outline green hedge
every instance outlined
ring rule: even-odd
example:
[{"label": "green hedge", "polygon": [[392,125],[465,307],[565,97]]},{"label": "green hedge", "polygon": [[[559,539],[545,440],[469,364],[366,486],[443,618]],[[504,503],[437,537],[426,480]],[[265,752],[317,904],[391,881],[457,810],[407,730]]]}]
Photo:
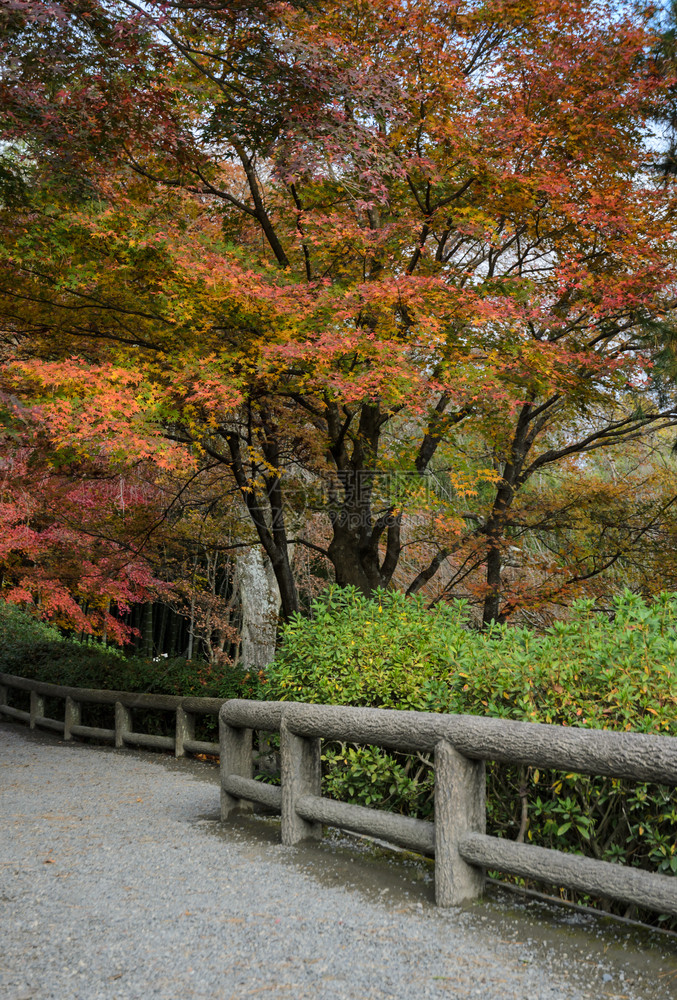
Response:
[{"label": "green hedge", "polygon": [[315,702],[478,714],[567,725],[677,734],[677,594],[663,594],[650,603],[628,592],[614,600],[613,619],[596,611],[593,601],[575,603],[569,621],[556,623],[542,633],[500,624],[480,633],[467,627],[468,608],[462,601],[427,611],[420,600],[389,591],[369,600],[351,589],[333,589],[315,603],[311,620],[296,615],[282,630],[281,647],[267,674],[270,696]]},{"label": "green hedge", "polygon": [[236,697],[256,698],[260,685],[259,676],[239,667],[213,666],[201,661],[191,661],[184,658],[156,658],[125,657],[119,650],[93,642],[80,642],[65,638],[53,627],[39,621],[15,606],[0,603],[0,671],[60,685],[177,695],[227,698]]},{"label": "green hedge", "polygon": [[[37,620],[24,611],[13,606],[0,604],[0,671],[59,685],[175,695],[226,698],[240,697],[257,698],[260,684],[259,676],[238,667],[216,666],[183,658],[126,658],[119,650],[93,642],[78,642],[61,636],[58,630]],[[135,723],[144,731],[160,735],[171,735],[174,731],[174,724],[167,714],[148,710]],[[85,704],[86,724],[107,728],[110,724],[110,712],[105,708]],[[207,716],[197,720],[199,739],[218,740],[218,723],[215,717]],[[47,711],[60,711],[57,702]],[[10,701],[17,701],[18,696],[10,693]]]},{"label": "green hedge", "polygon": [[[463,602],[426,611],[421,601],[390,592],[368,599],[353,590],[332,589],[314,604],[311,620],[297,616],[283,628],[279,652],[267,673],[266,697],[322,703],[474,714],[572,726],[677,735],[677,594],[664,594],[649,603],[627,591],[615,600],[611,614],[601,614],[590,600],[576,603],[567,622],[558,622],[542,633],[501,624],[480,633],[468,627],[468,608]],[[521,830],[527,842],[677,875],[677,799],[673,788],[493,764],[488,767],[488,829],[491,834],[515,839]],[[328,793],[354,802],[426,817],[432,813],[434,777],[427,757],[338,744],[324,748],[325,786]]]}]

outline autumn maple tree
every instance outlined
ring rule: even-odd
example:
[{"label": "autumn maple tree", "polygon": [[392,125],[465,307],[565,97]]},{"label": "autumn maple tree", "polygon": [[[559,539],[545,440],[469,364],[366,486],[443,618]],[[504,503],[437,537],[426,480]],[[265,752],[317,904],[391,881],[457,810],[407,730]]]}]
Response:
[{"label": "autumn maple tree", "polygon": [[[3,14],[3,189],[0,301],[5,335],[4,392],[24,401],[29,424],[79,461],[125,460],[190,471],[213,462],[223,467],[274,570],[285,616],[300,607],[290,548],[301,544],[329,561],[336,580],[368,592],[395,584],[415,593],[463,551],[473,559],[485,623],[509,614],[521,598],[506,591],[505,554],[524,517],[531,485],[548,470],[673,426],[677,411],[652,382],[655,353],[669,348],[675,274],[673,190],[649,169],[651,122],[664,90],[648,9],[578,0],[318,4],[243,3],[44,3],[28,0]],[[448,487],[446,512],[431,516],[424,538],[406,521],[442,474]],[[306,529],[310,509],[322,525],[312,536]]]},{"label": "autumn maple tree", "polygon": [[0,559],[3,599],[10,603],[36,605],[40,614],[57,624],[85,635],[95,634],[103,640],[121,644],[130,640],[131,631],[126,619],[132,605],[155,598],[165,590],[138,549],[138,539],[158,516],[157,491],[127,473],[116,475],[99,463],[80,464],[75,476],[66,465],[55,469],[37,441],[17,443],[16,437],[9,442],[3,434],[3,460],[0,475]]}]

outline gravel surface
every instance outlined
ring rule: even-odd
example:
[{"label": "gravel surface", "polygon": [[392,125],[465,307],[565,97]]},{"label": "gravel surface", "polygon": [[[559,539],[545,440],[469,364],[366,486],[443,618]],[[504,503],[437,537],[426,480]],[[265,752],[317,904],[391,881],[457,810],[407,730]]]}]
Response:
[{"label": "gravel surface", "polygon": [[359,856],[350,858],[353,886],[344,887],[331,878],[336,850],[284,848],[269,837],[247,834],[247,820],[226,828],[217,823],[218,791],[215,772],[192,762],[179,768],[165,758],[60,741],[0,722],[0,997],[4,1000],[189,1000],[229,1000],[252,997],[278,1000],[450,1000],[480,997],[484,1000],[598,1000],[601,996],[667,1000],[677,996],[677,965],[670,955],[639,947],[622,971],[607,960],[609,945],[587,930],[552,925],[545,946],[531,923],[509,911],[499,916],[489,903],[441,912],[430,905],[425,885],[409,892],[387,884],[377,894],[378,879]]}]

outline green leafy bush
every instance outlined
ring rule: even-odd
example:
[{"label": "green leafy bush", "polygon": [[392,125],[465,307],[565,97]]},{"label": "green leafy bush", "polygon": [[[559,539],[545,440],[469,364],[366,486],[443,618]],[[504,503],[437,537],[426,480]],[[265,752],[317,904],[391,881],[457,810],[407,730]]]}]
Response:
[{"label": "green leafy bush", "polygon": [[467,627],[467,607],[463,601],[426,610],[421,600],[390,591],[369,599],[351,589],[332,589],[314,604],[311,620],[297,615],[283,628],[280,649],[267,675],[271,697],[326,703],[464,713],[588,727],[677,734],[677,594],[662,594],[649,604],[628,591],[615,599],[612,620],[596,611],[592,601],[576,602],[568,622],[558,622],[542,633],[506,625],[495,625],[481,633]]},{"label": "green leafy bush", "polygon": [[0,602],[0,642],[37,642],[41,640],[61,641],[62,637],[57,628],[38,619],[17,605]]},{"label": "green leafy bush", "polygon": [[[437,687],[447,672],[458,640],[466,635],[464,628],[466,609],[463,602],[426,611],[420,600],[407,598],[399,592],[385,592],[370,600],[351,588],[332,588],[313,604],[310,620],[296,614],[282,629],[280,650],[266,673],[271,697],[330,704],[350,704],[389,708],[442,710]],[[444,699],[447,689],[439,689]]]},{"label": "green leafy bush", "polygon": [[[65,686],[187,696],[226,698],[257,698],[259,693],[260,676],[238,667],[211,665],[179,658],[127,658],[118,650],[93,641],[81,642],[63,638],[56,629],[38,621],[24,611],[0,604],[0,671]],[[141,731],[162,735],[173,735],[174,723],[171,714],[148,710],[142,713],[139,709],[135,723]],[[83,709],[87,718],[86,724],[108,728],[111,724],[110,709],[87,704]],[[218,741],[218,723],[215,716],[198,717],[199,739]],[[10,703],[20,707],[21,696],[10,691]],[[48,711],[63,712],[63,702],[56,702]]]},{"label": "green leafy bush", "polygon": [[[677,735],[677,594],[662,594],[649,603],[628,591],[616,598],[610,615],[600,613],[591,600],[575,603],[569,618],[540,633],[500,624],[480,633],[469,628],[464,602],[427,611],[420,600],[389,592],[369,599],[353,590],[333,588],[314,603],[312,619],[296,617],[283,627],[280,650],[267,673],[266,698],[470,714],[602,729]],[[488,832],[635,866],[677,874],[677,799],[673,789],[580,775],[494,764],[488,765]],[[338,745],[324,747],[325,793],[349,801],[425,817],[433,811],[433,773],[424,756],[387,753],[379,748]]]}]

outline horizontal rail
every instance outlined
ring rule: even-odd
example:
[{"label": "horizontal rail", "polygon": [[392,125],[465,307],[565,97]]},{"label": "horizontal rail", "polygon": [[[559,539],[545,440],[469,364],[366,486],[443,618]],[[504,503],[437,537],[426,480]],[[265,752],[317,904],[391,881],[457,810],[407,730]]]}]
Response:
[{"label": "horizontal rail", "polygon": [[[143,708],[172,711],[188,699],[181,696],[129,692],[106,689],[92,689],[58,685],[17,676],[0,673],[0,684],[20,690],[32,691],[45,697],[70,698],[80,703],[88,703],[114,705],[119,702],[130,708]],[[204,699],[216,703],[211,710],[215,715],[225,700],[213,699]]]},{"label": "horizontal rail", "polygon": [[429,856],[434,856],[435,841],[434,824],[426,821],[356,805],[337,801],[318,796],[301,796],[296,804],[296,811],[304,819],[338,827],[355,833],[364,834],[384,839],[404,848]]},{"label": "horizontal rail", "polygon": [[677,739],[664,736],[594,730],[474,716],[448,715],[391,710],[289,703],[284,715],[286,726],[298,735],[345,742],[371,744],[407,752],[433,751],[440,740],[445,740],[470,759],[483,759],[634,780],[677,785]]},{"label": "horizontal rail", "polygon": [[404,711],[295,703],[289,703],[284,715],[286,725],[293,732],[299,735],[343,742],[371,744],[406,752],[433,751],[440,740],[447,737],[450,717],[439,714]]},{"label": "horizontal rail", "polygon": [[30,721],[30,712],[18,709],[14,707],[6,705],[0,705],[0,714],[4,714],[9,718],[14,718],[20,721]]},{"label": "horizontal rail", "polygon": [[181,707],[187,712],[194,714],[217,714],[222,706],[226,703],[224,699],[214,698],[204,698],[192,696],[180,698]]},{"label": "horizontal rail", "polygon": [[122,734],[123,744],[132,745],[154,749],[173,750],[175,746],[175,741],[173,737],[164,736],[127,731]]},{"label": "horizontal rail", "polygon": [[77,736],[87,737],[103,741],[115,741],[115,730],[81,725],[71,725],[70,731],[72,735]]},{"label": "horizontal rail", "polygon": [[283,712],[287,712],[295,703],[291,702],[259,702],[242,699],[233,699],[225,702],[221,710],[220,717],[228,724],[236,728],[249,728],[262,731],[277,732],[280,728]]},{"label": "horizontal rail", "polygon": [[458,751],[468,757],[590,774],[677,786],[677,738],[667,736],[598,730],[470,716],[452,716],[448,738]]},{"label": "horizontal rail", "polygon": [[563,886],[596,896],[612,898],[664,913],[677,916],[677,878],[652,873],[643,870],[498,838],[479,834],[471,834],[460,841],[459,851],[464,860],[483,868]]},{"label": "horizontal rail", "polygon": [[224,790],[232,795],[245,800],[259,803],[274,809],[280,810],[282,793],[280,787],[272,785],[235,775],[230,775],[224,780],[223,785]]},{"label": "horizontal rail", "polygon": [[195,754],[205,754],[218,756],[220,748],[218,743],[190,739],[183,740],[183,749]]},{"label": "horizontal rail", "polygon": [[35,725],[55,731],[63,733],[65,724],[61,721],[46,717],[39,716],[34,718]]}]

